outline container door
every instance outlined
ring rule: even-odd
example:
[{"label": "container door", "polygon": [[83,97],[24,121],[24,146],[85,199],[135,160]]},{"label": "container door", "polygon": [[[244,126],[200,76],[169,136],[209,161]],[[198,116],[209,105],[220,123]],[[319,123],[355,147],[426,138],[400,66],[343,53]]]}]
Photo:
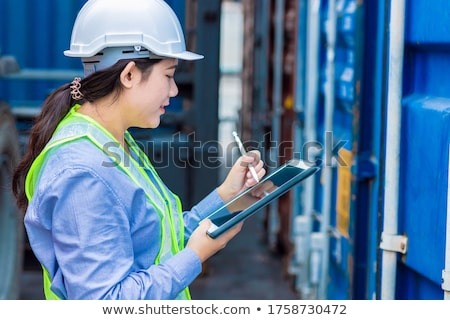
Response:
[{"label": "container door", "polygon": [[[450,100],[450,79],[447,74],[450,64],[449,48],[450,44],[450,21],[448,17],[450,10],[450,2],[444,0],[434,1],[406,1],[405,39],[401,135],[398,234],[407,236],[407,253],[398,256],[397,280],[395,298],[400,299],[443,299],[441,281],[445,260],[448,179],[450,130],[449,112]],[[390,137],[386,137],[387,144]]]}]

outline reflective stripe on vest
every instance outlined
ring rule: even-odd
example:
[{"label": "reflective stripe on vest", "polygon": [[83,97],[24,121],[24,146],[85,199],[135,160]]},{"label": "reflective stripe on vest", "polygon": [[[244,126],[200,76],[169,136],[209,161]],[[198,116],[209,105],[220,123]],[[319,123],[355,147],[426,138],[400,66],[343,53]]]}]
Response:
[{"label": "reflective stripe on vest", "polygon": [[[158,255],[155,260],[155,264],[162,263],[184,248],[184,227],[180,199],[169,190],[162,181],[147,157],[128,132],[125,133],[125,140],[131,149],[138,157],[143,167],[132,157],[128,155],[118,141],[107,131],[91,118],[76,112],[80,105],[75,105],[60,123],[50,141],[33,163],[26,177],[25,189],[29,202],[34,194],[34,189],[38,182],[41,169],[45,163],[47,153],[65,144],[79,139],[86,138],[111,158],[113,165],[122,171],[137,185],[145,191],[147,199],[155,209],[161,221],[161,244]],[[44,280],[44,290],[46,299],[61,299],[50,289],[51,283],[50,273],[42,265]],[[190,299],[189,289],[185,288],[177,295],[176,299]],[[156,182],[157,188],[144,169],[148,171]]]}]

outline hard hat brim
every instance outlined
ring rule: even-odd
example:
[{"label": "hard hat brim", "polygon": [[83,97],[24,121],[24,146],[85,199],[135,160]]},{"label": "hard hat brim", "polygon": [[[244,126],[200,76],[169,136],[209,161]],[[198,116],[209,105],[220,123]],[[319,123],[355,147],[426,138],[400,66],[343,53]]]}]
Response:
[{"label": "hard hat brim", "polygon": [[[184,52],[175,53],[157,54],[156,55],[162,58],[176,58],[178,59],[191,61],[195,60],[199,60],[204,58],[204,56],[193,52],[188,51],[184,51]],[[64,55],[70,57],[76,57],[87,58],[93,56],[92,54],[80,54],[80,52],[78,52],[70,50],[66,50],[65,52],[64,50]]]},{"label": "hard hat brim", "polygon": [[190,61],[203,59],[204,57],[204,56],[199,54],[188,51],[185,51],[185,52],[173,54],[174,55],[168,54],[164,55],[163,58],[165,57],[172,58],[176,58],[182,60],[186,60]]}]

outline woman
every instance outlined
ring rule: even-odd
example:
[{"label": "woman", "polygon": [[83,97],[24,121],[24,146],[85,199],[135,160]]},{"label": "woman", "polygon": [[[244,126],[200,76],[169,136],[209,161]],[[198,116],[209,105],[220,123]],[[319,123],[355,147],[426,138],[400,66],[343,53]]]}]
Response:
[{"label": "woman", "polygon": [[241,157],[231,169],[225,181],[190,211],[181,212],[179,200],[161,181],[146,155],[141,151],[127,130],[131,127],[157,128],[170,100],[179,93],[173,77],[179,60],[201,60],[201,55],[186,51],[184,39],[178,19],[167,4],[159,0],[88,0],[79,13],[72,32],[71,47],[65,55],[82,58],[85,76],[55,90],[46,100],[31,132],[29,147],[13,178],[13,190],[20,208],[27,211],[24,220],[30,244],[44,271],[44,290],[47,299],[190,299],[188,287],[201,271],[201,264],[224,247],[241,230],[242,224],[217,239],[212,239],[205,234],[211,222],[203,218],[244,189],[256,183],[245,164],[252,163],[260,179],[265,173],[262,162],[254,154]]}]

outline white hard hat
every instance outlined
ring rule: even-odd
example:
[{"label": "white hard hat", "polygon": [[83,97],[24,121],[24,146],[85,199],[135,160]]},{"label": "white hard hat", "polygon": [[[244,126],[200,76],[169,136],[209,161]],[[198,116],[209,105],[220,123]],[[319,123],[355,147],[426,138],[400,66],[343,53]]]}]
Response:
[{"label": "white hard hat", "polygon": [[176,15],[169,5],[163,0],[88,0],[78,14],[72,32],[70,50],[63,51],[65,55],[71,57],[81,57],[85,66],[85,72],[90,73],[110,66],[121,59],[132,58],[175,58],[183,60],[194,60],[203,59],[202,55],[187,51],[182,28]]}]

